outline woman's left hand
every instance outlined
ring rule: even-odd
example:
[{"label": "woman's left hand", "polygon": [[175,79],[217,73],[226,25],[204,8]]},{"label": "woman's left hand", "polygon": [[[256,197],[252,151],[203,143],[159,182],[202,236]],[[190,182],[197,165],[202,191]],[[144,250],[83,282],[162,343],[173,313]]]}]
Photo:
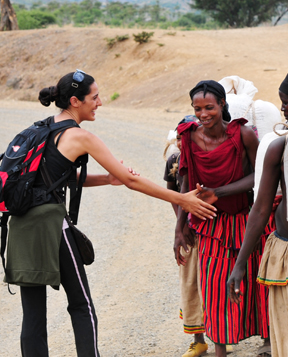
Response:
[{"label": "woman's left hand", "polygon": [[200,185],[198,182],[196,185],[196,187],[199,192],[196,196],[205,202],[211,204],[215,203],[218,199],[218,198],[215,193],[214,189],[209,188],[201,186]]}]

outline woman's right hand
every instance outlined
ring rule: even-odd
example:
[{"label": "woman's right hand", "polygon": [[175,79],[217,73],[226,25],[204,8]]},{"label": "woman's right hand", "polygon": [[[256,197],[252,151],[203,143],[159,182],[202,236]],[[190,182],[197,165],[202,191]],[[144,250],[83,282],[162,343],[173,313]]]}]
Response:
[{"label": "woman's right hand", "polygon": [[217,216],[215,212],[218,210],[213,206],[203,201],[196,196],[200,192],[198,191],[200,190],[196,189],[194,190],[184,194],[186,202],[185,203],[181,205],[182,209],[186,212],[190,212],[191,213],[197,217],[204,220],[208,219],[212,219]]}]

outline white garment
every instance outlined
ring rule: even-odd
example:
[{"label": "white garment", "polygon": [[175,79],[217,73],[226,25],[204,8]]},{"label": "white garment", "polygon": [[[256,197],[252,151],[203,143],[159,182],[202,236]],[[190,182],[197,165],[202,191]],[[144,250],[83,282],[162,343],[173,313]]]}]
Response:
[{"label": "white garment", "polygon": [[179,153],[179,149],[178,149],[176,141],[177,141],[177,131],[175,130],[169,130],[168,136],[167,137],[167,141],[166,146],[167,144],[168,148],[165,154],[165,158],[166,160],[173,154]]},{"label": "white garment", "polygon": [[[261,177],[263,169],[264,160],[267,149],[271,142],[279,138],[279,135],[272,131],[272,132],[268,133],[264,136],[259,144],[257,151],[255,167],[254,189],[254,201],[256,201],[260,184]],[[288,134],[287,130],[278,130],[276,131],[280,134]],[[279,184],[276,195],[283,195]]]},{"label": "white garment", "polygon": [[244,94],[246,95],[252,100],[254,96],[258,91],[258,89],[254,86],[253,82],[243,79],[238,76],[227,76],[229,77],[225,77],[218,82],[224,87],[226,94],[235,94],[240,95]]},{"label": "white garment", "polygon": [[237,76],[230,76],[222,79],[218,82],[224,87],[226,94],[226,99],[229,106],[229,110],[232,120],[237,119],[242,117],[248,120],[247,124],[256,126],[259,140],[261,140],[265,134],[271,132],[275,124],[282,121],[280,112],[275,105],[267,101],[259,100],[253,101],[253,97],[259,90],[254,86],[253,82],[243,79]]}]

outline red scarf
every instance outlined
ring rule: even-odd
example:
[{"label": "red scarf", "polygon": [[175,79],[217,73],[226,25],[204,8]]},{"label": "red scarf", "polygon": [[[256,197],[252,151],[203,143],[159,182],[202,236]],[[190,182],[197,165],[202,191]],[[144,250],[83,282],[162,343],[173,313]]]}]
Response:
[{"label": "red scarf", "polygon": [[[228,138],[220,145],[212,151],[203,151],[195,142],[191,140],[191,130],[195,131],[199,125],[193,122],[182,124],[177,128],[179,134],[182,134],[182,145],[180,165],[180,175],[188,174],[190,191],[196,188],[196,183],[211,188],[216,188],[239,180],[244,177],[242,162],[242,155],[244,147],[241,137],[241,126],[248,122],[242,118],[230,122],[227,126],[226,133]],[[229,214],[247,213],[249,209],[248,199],[246,193],[243,193],[220,198],[213,205],[218,208],[218,212],[225,212]],[[196,217],[192,215],[193,224]]]}]

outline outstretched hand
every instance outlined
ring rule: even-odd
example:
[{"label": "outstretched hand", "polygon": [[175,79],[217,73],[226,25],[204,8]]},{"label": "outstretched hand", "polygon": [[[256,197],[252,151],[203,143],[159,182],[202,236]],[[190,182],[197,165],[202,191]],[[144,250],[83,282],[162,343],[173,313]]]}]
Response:
[{"label": "outstretched hand", "polygon": [[[108,176],[109,183],[112,185],[122,185],[123,183],[114,176],[113,175],[109,173]],[[128,169],[129,173],[130,173],[135,176],[135,175],[140,176],[140,174],[136,173],[137,172],[130,167],[128,167]],[[123,164],[123,160],[120,160],[120,163]]]},{"label": "outstretched hand", "polygon": [[215,194],[214,190],[213,189],[201,186],[200,185],[198,182],[196,185],[196,187],[199,192],[197,196],[199,198],[205,202],[211,204],[215,203],[218,199],[218,198]]},{"label": "outstretched hand", "polygon": [[235,266],[229,279],[228,280],[227,285],[229,297],[231,301],[236,303],[239,304],[242,300],[241,296],[243,296],[243,292],[240,291],[240,284],[242,280],[245,273],[245,270],[238,269],[237,266]]},{"label": "outstretched hand", "polygon": [[217,216],[216,215],[215,211],[218,211],[215,207],[208,203],[204,201],[198,197],[199,192],[198,188],[194,190],[189,192],[182,195],[185,195],[187,199],[185,204],[183,206],[182,204],[182,209],[186,211],[184,212],[189,212],[191,213],[197,217],[204,220],[208,219],[212,219]]}]

